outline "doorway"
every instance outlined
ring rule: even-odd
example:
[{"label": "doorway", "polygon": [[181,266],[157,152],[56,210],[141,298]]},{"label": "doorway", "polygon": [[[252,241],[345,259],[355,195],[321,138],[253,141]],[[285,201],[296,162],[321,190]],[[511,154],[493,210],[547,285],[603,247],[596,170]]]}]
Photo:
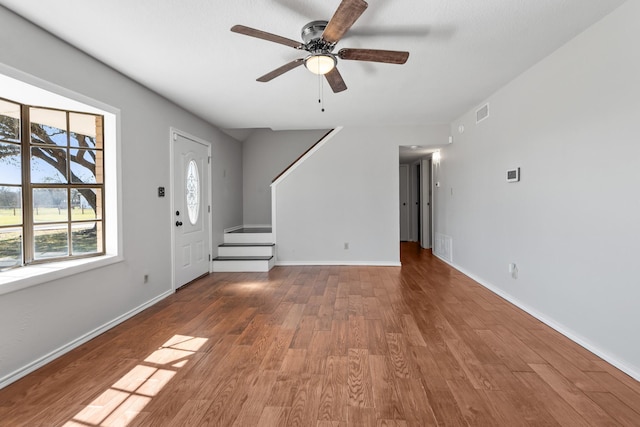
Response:
[{"label": "doorway", "polygon": [[173,276],[173,288],[177,289],[199,277],[210,272],[210,256],[211,252],[210,241],[210,193],[209,189],[210,175],[210,144],[197,138],[188,135],[182,132],[172,129],[171,133],[172,155],[172,206]]},{"label": "doorway", "polygon": [[399,207],[400,225],[400,241],[417,241],[422,248],[429,249],[433,247],[433,178],[432,155],[431,151],[415,156],[411,158],[405,158],[411,163],[400,163],[399,185],[400,201]]}]

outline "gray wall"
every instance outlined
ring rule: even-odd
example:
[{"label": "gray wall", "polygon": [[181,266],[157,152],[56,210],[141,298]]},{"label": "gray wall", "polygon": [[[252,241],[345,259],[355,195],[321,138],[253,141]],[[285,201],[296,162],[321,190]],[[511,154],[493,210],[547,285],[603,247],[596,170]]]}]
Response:
[{"label": "gray wall", "polygon": [[253,132],[243,144],[243,212],[245,225],[271,225],[271,183],[278,175],[324,135],[328,130],[273,131],[269,129],[260,129]]},{"label": "gray wall", "polygon": [[[476,125],[474,110],[466,114],[451,125],[454,143],[443,150],[437,178],[443,185],[436,190],[436,231],[453,238],[453,264],[640,379],[640,342],[637,338],[640,324],[640,275],[638,270],[640,250],[640,148],[638,125],[640,121],[640,52],[637,43],[640,38],[640,3],[630,1],[490,97],[490,118]],[[521,183],[505,182],[506,169],[521,166]],[[518,279],[513,279],[507,270],[510,262],[518,263]],[[457,131],[460,124],[466,126],[463,135]]]},{"label": "gray wall", "polygon": [[[121,110],[122,200],[124,241],[123,262],[0,296],[0,382],[14,377],[15,373],[53,352],[171,290],[171,226],[170,197],[158,198],[155,191],[159,185],[169,188],[169,130],[172,126],[211,142],[213,161],[212,174],[213,246],[221,242],[223,229],[242,222],[242,158],[241,145],[212,126],[18,17],[0,6],[0,61],[6,65],[112,106]],[[149,272],[149,283],[142,283],[143,270]],[[160,343],[168,337],[159,337]]]},{"label": "gray wall", "polygon": [[[448,143],[449,125],[434,126],[420,126],[348,128],[341,129],[297,168],[279,182],[276,188],[276,247],[279,264],[336,264],[399,265],[399,145],[437,146]],[[349,243],[349,250],[344,250],[344,243]]]}]

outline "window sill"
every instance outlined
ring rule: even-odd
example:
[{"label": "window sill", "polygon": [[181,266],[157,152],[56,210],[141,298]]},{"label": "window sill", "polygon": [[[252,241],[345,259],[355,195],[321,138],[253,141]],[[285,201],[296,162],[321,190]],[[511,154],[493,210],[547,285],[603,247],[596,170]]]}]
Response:
[{"label": "window sill", "polygon": [[119,262],[123,260],[122,256],[112,255],[103,255],[105,256],[34,265],[12,269],[0,273],[0,295],[6,294],[48,282],[54,280],[59,279],[83,272],[99,268]]}]

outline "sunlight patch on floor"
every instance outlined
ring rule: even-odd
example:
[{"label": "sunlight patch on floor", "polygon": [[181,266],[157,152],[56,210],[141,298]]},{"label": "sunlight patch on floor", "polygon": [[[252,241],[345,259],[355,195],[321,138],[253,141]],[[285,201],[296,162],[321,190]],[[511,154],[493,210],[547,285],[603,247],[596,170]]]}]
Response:
[{"label": "sunlight patch on floor", "polygon": [[175,375],[177,371],[188,363],[189,358],[205,344],[208,339],[179,335],[175,335],[154,352],[147,357],[141,364],[137,365],[66,423],[63,427],[92,426],[127,426],[164,387]]}]

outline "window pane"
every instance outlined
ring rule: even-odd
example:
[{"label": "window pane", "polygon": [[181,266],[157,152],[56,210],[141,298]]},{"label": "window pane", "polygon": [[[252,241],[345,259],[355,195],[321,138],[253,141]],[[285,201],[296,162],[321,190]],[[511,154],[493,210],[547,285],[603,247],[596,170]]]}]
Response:
[{"label": "window pane", "polygon": [[71,217],[72,221],[98,219],[102,219],[102,191],[98,188],[73,188],[71,191],[71,200],[72,208]]},{"label": "window pane", "polygon": [[199,196],[200,192],[200,186],[198,168],[195,161],[191,160],[188,165],[186,180],[186,201],[188,212],[188,217],[192,225],[196,224],[198,219],[200,204]]},{"label": "window pane", "polygon": [[20,142],[20,105],[11,103],[0,99],[0,139],[7,141]]},{"label": "window pane", "polygon": [[0,270],[22,264],[22,227],[16,227],[14,228],[8,228],[0,229]]},{"label": "window pane", "polygon": [[102,148],[102,117],[86,114],[70,113],[69,117],[70,123],[70,145],[73,147]]},{"label": "window pane", "polygon": [[0,226],[15,225],[22,225],[22,205],[21,188],[17,187],[12,187],[0,186]]},{"label": "window pane", "polygon": [[33,214],[34,222],[55,222],[68,221],[68,212],[67,205],[68,201],[67,196],[67,189],[33,189]]},{"label": "window pane", "polygon": [[33,147],[31,153],[31,183],[66,183],[66,165],[67,167],[66,149],[37,147]]},{"label": "window pane", "polygon": [[49,258],[68,256],[68,228],[67,224],[63,224],[59,225],[40,225],[34,227],[34,239],[35,259],[37,260]]},{"label": "window pane", "polygon": [[7,143],[0,143],[0,184],[21,184],[22,180],[21,157],[21,149],[20,145]]},{"label": "window pane", "polygon": [[76,223],[72,224],[72,255],[78,255],[102,252],[102,222],[88,222],[86,223]]},{"label": "window pane", "polygon": [[30,108],[31,136],[32,143],[41,144],[46,144],[62,146],[67,146],[66,117],[66,112],[46,109]]},{"label": "window pane", "polygon": [[97,152],[94,150],[88,150],[70,149],[71,182],[78,183],[96,183],[96,158]]}]

